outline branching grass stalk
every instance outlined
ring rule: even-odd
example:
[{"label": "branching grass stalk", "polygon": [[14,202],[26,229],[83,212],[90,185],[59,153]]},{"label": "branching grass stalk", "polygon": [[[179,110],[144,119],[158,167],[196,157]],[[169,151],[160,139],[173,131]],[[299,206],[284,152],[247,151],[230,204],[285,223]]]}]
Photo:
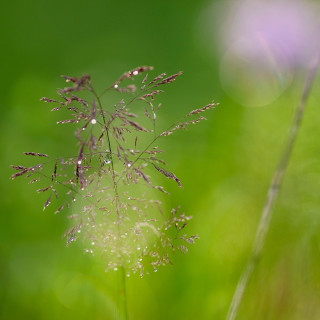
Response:
[{"label": "branching grass stalk", "polygon": [[293,123],[291,127],[289,135],[281,157],[275,171],[268,190],[265,204],[262,210],[261,216],[254,241],[252,250],[244,270],[240,278],[227,314],[226,320],[232,320],[236,319],[241,302],[248,283],[261,255],[269,228],[272,217],[274,204],[276,200],[283,181],[284,175],[285,174],[301,123],[306,105],[319,64],[319,58],[316,58],[313,62],[308,72],[300,102],[296,111]]},{"label": "branching grass stalk", "polygon": [[[161,159],[159,154],[164,151],[152,146],[158,138],[170,135],[176,131],[205,120],[202,113],[215,108],[216,104],[212,102],[205,106],[193,110],[184,116],[182,122],[176,122],[163,132],[156,123],[161,104],[157,102],[157,109],[154,103],[165,85],[172,83],[182,72],[167,76],[164,72],[148,81],[148,72],[138,84],[136,77],[153,69],[149,66],[141,66],[122,74],[115,82],[99,95],[92,85],[90,75],[78,77],[62,76],[70,86],[58,90],[59,100],[44,97],[40,99],[55,106],[51,111],[65,110],[71,118],[58,121],[59,126],[67,124],[76,126],[75,134],[78,151],[77,155],[66,157],[56,157],[36,152],[25,152],[26,156],[38,159],[38,164],[28,167],[17,165],[10,166],[15,172],[10,179],[22,177],[28,180],[29,184],[40,183],[37,193],[46,193],[48,197],[44,204],[44,210],[51,204],[58,205],[55,214],[61,214],[71,208],[75,212],[68,217],[73,225],[65,232],[67,246],[82,237],[85,247],[83,251],[87,254],[102,254],[106,259],[106,271],[111,270],[117,271],[118,278],[117,289],[117,306],[116,319],[128,320],[126,285],[126,277],[136,273],[142,277],[152,271],[157,272],[158,268],[172,262],[171,258],[175,252],[187,253],[187,245],[194,243],[198,236],[186,234],[186,226],[191,217],[186,215],[180,208],[174,208],[165,215],[161,208],[161,201],[146,192],[140,192],[136,185],[168,194],[164,188],[153,183],[153,175],[161,174],[165,177],[174,181],[182,188],[181,180],[172,172],[166,169],[166,162]],[[124,96],[111,110],[103,109],[101,98],[108,90],[113,90]],[[131,112],[129,106],[135,101],[140,101],[137,111],[141,110],[145,125],[141,125],[137,112]],[[137,146],[143,137],[147,137],[151,141],[141,152]],[[94,96],[90,102],[81,97],[83,92],[89,92]],[[130,100],[127,95],[135,95]],[[43,162],[44,157],[50,161]],[[138,87],[131,82],[136,81]]]}]

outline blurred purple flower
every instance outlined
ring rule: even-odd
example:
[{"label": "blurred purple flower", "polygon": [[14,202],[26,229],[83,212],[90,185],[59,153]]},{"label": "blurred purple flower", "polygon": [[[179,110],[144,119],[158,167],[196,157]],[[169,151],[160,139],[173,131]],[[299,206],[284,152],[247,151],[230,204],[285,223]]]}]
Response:
[{"label": "blurred purple flower", "polygon": [[320,55],[320,1],[304,0],[222,0],[212,2],[202,13],[199,20],[200,31],[198,35],[204,46],[212,50],[213,56],[219,51],[221,56],[219,69],[221,86],[227,94],[240,104],[247,106],[263,106],[274,102],[288,87],[292,82],[294,76],[300,69],[304,70],[309,63]]},{"label": "blurred purple flower", "polygon": [[262,55],[263,60],[265,55],[271,56],[278,64],[282,62],[288,63],[291,67],[304,65],[317,54],[320,49],[320,25],[319,4],[311,1],[291,0],[282,0],[274,1],[270,0],[254,1],[243,1],[234,3],[229,9],[223,38],[228,47],[240,39],[244,38],[253,46],[250,49],[251,58],[259,59]]}]

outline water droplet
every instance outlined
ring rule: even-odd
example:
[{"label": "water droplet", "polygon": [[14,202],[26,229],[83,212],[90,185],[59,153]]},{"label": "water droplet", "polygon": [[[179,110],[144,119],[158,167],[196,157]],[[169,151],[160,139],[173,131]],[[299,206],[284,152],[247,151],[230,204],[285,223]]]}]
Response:
[{"label": "water droplet", "polygon": [[115,83],[114,88],[117,89],[118,87],[117,83],[116,85]]}]

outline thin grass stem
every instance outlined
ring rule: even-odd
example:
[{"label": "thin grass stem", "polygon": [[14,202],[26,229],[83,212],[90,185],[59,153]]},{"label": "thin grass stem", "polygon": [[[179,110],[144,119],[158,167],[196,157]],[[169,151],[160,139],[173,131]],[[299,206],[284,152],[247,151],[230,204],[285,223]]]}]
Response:
[{"label": "thin grass stem", "polygon": [[307,76],[301,98],[295,114],[294,120],[286,143],[270,184],[267,194],[266,201],[261,213],[261,217],[258,226],[252,250],[244,270],[239,280],[230,305],[227,315],[226,320],[234,320],[237,316],[239,307],[242,301],[245,290],[253,272],[258,262],[265,243],[266,237],[269,230],[273,212],[273,207],[278,195],[290,158],[302,120],[306,105],[319,64],[319,58],[317,58],[312,63]]},{"label": "thin grass stem", "polygon": [[[119,306],[119,311],[122,310],[122,312],[119,312],[121,318],[122,315],[123,320],[127,320],[128,318],[127,302],[126,287],[126,280],[124,266],[122,265],[119,270],[121,279],[120,280],[119,297],[120,301]],[[120,245],[120,223],[121,223],[120,219],[121,217],[119,201],[119,196],[117,186],[117,184],[115,180],[114,161],[109,133],[109,128],[107,127],[105,128],[107,135],[107,141],[111,158],[111,162],[112,176],[114,191],[116,199],[117,223],[118,221],[118,237],[119,241],[118,245]],[[100,98],[92,88],[92,91],[98,102],[99,108],[100,108],[100,112],[103,116],[104,125],[106,125],[105,117],[104,116],[104,112]]]},{"label": "thin grass stem", "polygon": [[124,320],[128,320],[128,314],[127,301],[126,284],[126,275],[124,266],[122,266],[120,267],[121,277],[121,283],[120,292],[120,296],[122,299],[122,308],[124,312],[123,314],[123,318]]}]

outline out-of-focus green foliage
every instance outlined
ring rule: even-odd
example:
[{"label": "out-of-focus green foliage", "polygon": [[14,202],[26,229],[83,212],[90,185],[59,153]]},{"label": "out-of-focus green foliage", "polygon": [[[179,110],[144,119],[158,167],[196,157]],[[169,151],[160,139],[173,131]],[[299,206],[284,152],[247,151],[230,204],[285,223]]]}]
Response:
[{"label": "out-of-focus green foliage", "polygon": [[[66,248],[62,234],[69,224],[65,214],[55,216],[51,208],[43,214],[42,207],[45,198],[37,194],[22,179],[11,182],[9,164],[24,164],[23,152],[30,151],[54,154],[68,154],[72,136],[56,128],[57,115],[49,112],[48,106],[38,100],[43,96],[55,97],[55,88],[65,85],[58,75],[65,74],[75,76],[88,72],[101,90],[123,72],[140,65],[154,65],[156,72],[174,73],[183,70],[185,74],[168,88],[161,100],[166,119],[171,123],[182,113],[204,105],[214,99],[221,105],[209,115],[206,123],[191,128],[185,133],[178,133],[166,140],[166,158],[183,183],[184,189],[176,189],[173,182],[164,180],[172,195],[166,200],[168,208],[179,204],[193,220],[189,227],[201,237],[186,255],[175,255],[174,264],[142,279],[135,275],[127,279],[128,304],[130,319],[224,319],[239,277],[248,257],[269,183],[301,93],[304,73],[271,105],[258,108],[245,108],[232,101],[222,90],[219,83],[219,55],[210,55],[200,38],[199,17],[207,1],[102,1],[19,1],[2,3],[1,34],[1,158],[0,275],[0,319],[113,319],[117,300],[117,272],[104,272],[104,262],[84,254],[80,243]],[[252,278],[240,309],[239,319],[318,319],[320,315],[319,299],[320,271],[320,196],[320,117],[318,79],[315,84],[276,207],[265,249]]]}]

